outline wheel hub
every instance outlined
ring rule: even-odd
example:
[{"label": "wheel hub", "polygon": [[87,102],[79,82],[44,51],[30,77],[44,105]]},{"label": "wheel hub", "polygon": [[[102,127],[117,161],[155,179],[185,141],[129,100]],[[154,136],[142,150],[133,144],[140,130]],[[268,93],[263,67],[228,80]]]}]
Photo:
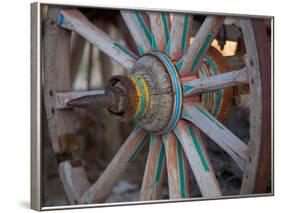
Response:
[{"label": "wheel hub", "polygon": [[[110,112],[118,116],[123,120],[135,120],[146,130],[151,134],[165,134],[171,131],[176,125],[180,117],[183,99],[181,80],[180,79],[176,68],[172,61],[165,55],[159,52],[148,53],[142,56],[137,60],[129,74],[125,76],[113,76],[110,81],[111,90],[124,91],[115,96],[115,103],[109,108]],[[230,107],[233,93],[231,88],[225,88],[207,92],[195,97],[194,101],[200,101],[208,110],[212,115],[221,121],[226,117]],[[188,76],[192,79],[196,78],[204,78],[208,76],[216,75],[222,72],[229,70],[229,67],[221,54],[213,48],[209,48],[204,58],[204,61],[199,69],[198,74],[193,76]],[[194,99],[188,98],[192,101]]]},{"label": "wheel hub", "polygon": [[122,110],[118,111],[110,109],[111,113],[118,114],[123,120],[134,119],[146,130],[152,134],[165,134],[172,130],[176,125],[180,117],[182,104],[182,92],[180,80],[176,69],[174,65],[168,57],[161,53],[156,52],[143,55],[143,56],[138,59],[129,75],[125,76],[114,76],[110,81],[112,87],[117,87],[123,89],[127,94],[126,107]]}]

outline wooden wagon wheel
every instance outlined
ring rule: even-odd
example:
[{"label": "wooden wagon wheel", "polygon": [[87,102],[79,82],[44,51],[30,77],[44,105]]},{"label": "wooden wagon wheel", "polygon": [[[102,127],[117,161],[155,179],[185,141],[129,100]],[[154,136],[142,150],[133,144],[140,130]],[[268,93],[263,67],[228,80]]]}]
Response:
[{"label": "wooden wagon wheel", "polygon": [[[232,158],[244,173],[241,194],[250,194],[254,192],[264,192],[270,168],[270,129],[264,130],[262,125],[270,125],[270,103],[262,100],[266,95],[266,100],[270,100],[270,66],[270,55],[262,53],[269,50],[262,21],[253,22],[249,19],[239,19],[246,48],[246,65],[243,69],[220,73],[215,72],[220,63],[208,56],[209,46],[224,23],[225,18],[221,16],[207,16],[192,42],[190,44],[190,32],[192,28],[193,15],[159,12],[147,12],[119,10],[137,46],[139,52],[138,56],[121,44],[113,40],[100,29],[95,26],[81,13],[75,9],[50,8],[44,31],[43,61],[44,77],[43,84],[45,101],[52,144],[59,161],[59,173],[69,200],[71,204],[85,204],[103,202],[121,175],[133,161],[145,143],[150,143],[146,166],[139,198],[141,200],[158,199],[165,169],[167,169],[170,199],[189,198],[187,165],[188,161],[203,197],[221,197],[222,193],[200,135],[200,131],[204,132]],[[74,160],[71,153],[79,147],[74,134],[74,119],[71,107],[87,106],[92,104],[102,104],[114,115],[124,120],[135,120],[137,125],[103,173],[94,184],[90,185],[84,169],[78,161]],[[69,77],[69,45],[70,31],[75,31],[128,70],[128,75],[112,77],[105,91],[72,92]],[[251,101],[250,132],[250,143],[246,145],[220,122],[218,116],[222,109],[222,95],[218,91],[225,92],[228,88],[243,84],[249,84]],[[212,91],[212,102],[218,103],[214,115],[203,103],[201,94]],[[215,75],[202,77],[205,64]],[[254,32],[258,26],[259,36]],[[261,82],[261,78],[265,78],[268,82]]]}]

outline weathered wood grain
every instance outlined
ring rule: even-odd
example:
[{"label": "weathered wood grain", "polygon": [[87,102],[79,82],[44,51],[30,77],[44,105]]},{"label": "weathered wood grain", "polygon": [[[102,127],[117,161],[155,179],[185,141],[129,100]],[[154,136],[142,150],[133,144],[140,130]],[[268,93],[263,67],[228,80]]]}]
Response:
[{"label": "weathered wood grain", "polygon": [[243,172],[245,168],[245,161],[247,157],[248,153],[248,146],[243,142],[214,117],[202,106],[198,103],[185,103],[182,113],[182,118],[187,120],[191,122],[199,128],[203,132],[222,148],[222,149],[228,153],[241,169]]},{"label": "weathered wood grain", "polygon": [[103,201],[110,192],[120,177],[127,168],[133,161],[137,155],[140,151],[146,141],[146,137],[147,133],[140,127],[138,125],[132,132],[112,160],[108,166],[99,178],[83,195],[80,201],[85,204],[95,203]]},{"label": "weathered wood grain", "polygon": [[152,48],[151,45],[151,34],[150,30],[142,16],[142,12],[138,11],[120,10],[122,16],[137,46],[140,55],[142,55],[146,52],[150,52]]},{"label": "weathered wood grain", "polygon": [[[261,139],[261,135],[262,129],[267,127],[262,126],[262,98],[261,75],[260,68],[259,57],[257,49],[257,44],[255,40],[255,35],[252,24],[250,19],[240,19],[240,23],[242,30],[245,43],[246,50],[247,56],[246,65],[248,69],[249,73],[250,85],[250,97],[251,101],[250,106],[250,134],[249,149],[250,151],[246,160],[246,169],[244,174],[243,181],[240,192],[242,194],[251,194],[254,189],[260,154]],[[261,51],[266,51],[265,49]]]},{"label": "weathered wood grain", "polygon": [[169,40],[169,16],[167,13],[161,12],[148,12],[149,17],[150,21],[151,31],[151,40],[152,50],[156,51],[157,50],[163,52],[165,52],[164,51]]},{"label": "weathered wood grain", "polygon": [[[42,54],[43,56],[43,82],[44,100],[46,108],[49,130],[52,143],[52,147],[55,153],[58,154],[71,151],[79,147],[74,134],[75,130],[74,126],[75,122],[73,111],[69,110],[65,111],[60,111],[56,110],[56,93],[66,91],[72,90],[70,76],[70,57],[69,59],[70,51],[69,49],[70,45],[70,32],[59,27],[52,22],[51,19],[47,19],[44,23],[43,50]],[[57,10],[53,8],[49,8],[48,13],[51,14]]]},{"label": "weathered wood grain", "polygon": [[225,73],[211,76],[210,77],[202,78],[190,81],[184,81],[183,80],[182,85],[184,96],[189,96],[199,94],[213,90],[214,90],[226,87],[236,86],[249,83],[249,80],[247,68],[243,68],[243,69]]},{"label": "weathered wood grain", "polygon": [[182,145],[183,148],[192,170],[203,197],[217,197],[221,196],[221,192],[214,172],[206,151],[202,143],[198,129],[190,123],[186,123],[180,119],[177,126],[174,130],[174,132]]},{"label": "weathered wood grain", "polygon": [[206,52],[212,41],[215,37],[223,23],[224,19],[224,17],[211,16],[207,16],[195,37],[189,48],[187,52],[183,57],[177,64],[181,76],[185,76],[189,74],[196,73],[202,61],[205,52]]},{"label": "weathered wood grain", "polygon": [[117,42],[112,40],[109,36],[100,29],[93,24],[81,13],[77,10],[61,10],[58,19],[58,25],[67,29],[74,31],[79,34],[91,43],[101,50],[110,57],[124,67],[129,70],[133,67],[134,63],[135,63],[136,57],[131,51],[126,48],[121,44]]},{"label": "weathered wood grain", "polygon": [[168,134],[169,135],[164,135],[162,136],[165,147],[166,159],[168,177],[169,195],[169,199],[173,199],[188,198],[189,196],[189,185],[187,161],[185,154],[180,143],[177,139],[173,132]]},{"label": "weathered wood grain", "polygon": [[193,16],[191,15],[182,14],[178,13],[173,13],[173,18],[171,26],[170,36],[169,45],[167,46],[166,53],[170,56],[172,60],[176,61],[180,59],[183,55],[183,54],[187,53],[188,47],[189,49],[191,30],[192,30]]},{"label": "weathered wood grain", "polygon": [[150,137],[150,141],[149,152],[147,158],[145,170],[141,189],[139,197],[139,200],[154,200],[159,199],[161,190],[161,187],[165,170],[166,165],[165,158],[165,152],[164,145],[160,136],[155,136],[151,135]]},{"label": "weathered wood grain", "polygon": [[80,166],[76,167],[72,166],[70,161],[64,161],[59,164],[59,174],[69,201],[72,205],[76,204],[80,204],[80,199],[84,192],[90,187],[90,183],[89,182],[84,168]]}]

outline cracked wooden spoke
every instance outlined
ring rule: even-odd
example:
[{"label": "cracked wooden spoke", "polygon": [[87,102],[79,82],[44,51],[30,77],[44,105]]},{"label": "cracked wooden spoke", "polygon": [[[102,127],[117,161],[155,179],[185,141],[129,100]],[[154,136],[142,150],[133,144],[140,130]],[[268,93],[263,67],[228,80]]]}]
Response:
[{"label": "cracked wooden spoke", "polygon": [[165,49],[169,39],[169,18],[170,18],[168,14],[164,12],[148,12],[149,17],[150,21],[151,29],[151,40],[152,50],[156,51],[157,50],[163,52],[164,52]]},{"label": "cracked wooden spoke", "polygon": [[174,134],[175,133],[169,133],[168,135],[164,135],[162,136],[165,147],[166,159],[168,177],[169,193],[169,199],[176,199],[185,198],[189,197],[189,184],[188,175],[187,160],[181,145]]},{"label": "cracked wooden spoke", "polygon": [[187,52],[183,57],[177,64],[181,76],[187,76],[185,75],[196,73],[202,61],[204,55],[211,43],[214,38],[222,25],[224,21],[224,17],[211,16],[207,16],[195,37],[189,48]]},{"label": "cracked wooden spoke", "polygon": [[236,86],[249,83],[249,79],[248,72],[247,68],[243,68],[243,69],[225,73],[203,78],[190,81],[184,81],[183,80],[182,85],[184,96],[188,96],[200,94],[204,92],[207,92],[213,90],[220,89],[225,87]]},{"label": "cracked wooden spoke", "polygon": [[203,132],[222,148],[222,149],[228,153],[241,169],[243,172],[245,165],[245,160],[247,156],[248,152],[248,146],[243,142],[214,117],[203,107],[199,104],[195,103],[186,103],[183,108],[182,115],[183,118],[191,122],[199,128]]},{"label": "cracked wooden spoke", "polygon": [[143,175],[143,180],[139,198],[139,200],[154,200],[159,199],[161,187],[163,181],[163,177],[164,175],[166,162],[165,161],[165,152],[164,145],[160,136],[155,136],[151,135],[150,138],[150,143],[149,152],[147,158],[144,176]]},{"label": "cracked wooden spoke", "polygon": [[206,151],[202,143],[200,135],[198,129],[193,125],[189,123],[185,123],[184,121],[180,120],[177,126],[174,130],[174,132],[179,140],[183,148],[194,175],[203,197],[216,197],[221,196],[221,192],[214,172]]},{"label": "cracked wooden spoke", "polygon": [[128,70],[132,68],[137,58],[133,53],[118,42],[114,41],[105,33],[100,29],[93,24],[81,13],[77,10],[61,10],[58,19],[58,24],[62,27],[74,31],[79,34],[84,38],[101,50],[111,58],[123,66]]},{"label": "cracked wooden spoke", "polygon": [[167,47],[166,52],[171,58],[171,59],[176,61],[180,59],[183,55],[185,53],[186,53],[189,47],[190,41],[190,35],[192,27],[193,17],[192,15],[188,15],[176,13],[175,14],[174,12],[171,26],[170,37],[169,42]]},{"label": "cracked wooden spoke", "polygon": [[113,159],[99,178],[83,195],[80,201],[85,204],[100,202],[109,194],[116,183],[120,177],[136,157],[142,148],[146,140],[146,136],[147,134],[141,127],[137,126],[132,132],[125,142],[114,157]]},{"label": "cracked wooden spoke", "polygon": [[134,40],[137,46],[140,55],[142,55],[146,52],[152,51],[151,50],[151,34],[149,28],[146,23],[144,18],[142,12],[138,11],[120,10],[122,16]]}]

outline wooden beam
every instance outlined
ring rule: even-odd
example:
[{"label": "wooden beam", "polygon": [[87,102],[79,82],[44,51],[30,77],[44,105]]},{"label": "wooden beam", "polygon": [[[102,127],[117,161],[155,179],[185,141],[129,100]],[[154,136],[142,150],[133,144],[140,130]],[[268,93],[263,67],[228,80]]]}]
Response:
[{"label": "wooden beam", "polygon": [[181,77],[182,76],[190,75],[191,74],[196,73],[202,61],[204,55],[213,40],[221,27],[223,25],[224,17],[212,16],[207,16],[195,37],[188,50],[188,51],[183,57],[177,64]]},{"label": "wooden beam", "polygon": [[214,117],[202,106],[198,103],[185,103],[182,113],[182,118],[191,122],[199,128],[203,132],[222,148],[222,149],[228,153],[241,169],[243,172],[245,168],[245,161],[247,157],[248,153],[248,146],[243,142]]},{"label": "wooden beam", "polygon": [[60,111],[56,110],[56,98],[55,94],[58,92],[68,91],[72,90],[70,75],[70,32],[59,27],[53,23],[51,14],[56,12],[58,10],[52,7],[48,11],[49,19],[46,19],[43,26],[44,30],[42,54],[43,60],[43,81],[44,101],[46,109],[48,125],[53,149],[55,154],[59,154],[72,151],[78,148],[78,143],[75,137],[75,120],[73,111],[69,110],[65,111]]},{"label": "wooden beam", "polygon": [[155,200],[159,199],[161,190],[161,187],[165,170],[166,163],[165,160],[165,152],[164,145],[160,136],[152,136],[151,134],[150,138],[150,142],[149,151],[146,163],[145,171],[144,173],[142,185],[139,197],[139,200]]},{"label": "wooden beam", "polygon": [[69,201],[72,205],[76,204],[81,204],[80,199],[84,192],[90,187],[90,183],[89,182],[84,168],[80,166],[73,166],[70,161],[64,161],[59,164],[59,174]]},{"label": "wooden beam", "polygon": [[77,10],[61,10],[58,19],[58,25],[64,28],[74,31],[79,34],[114,60],[128,70],[131,70],[137,58],[131,51],[126,48],[121,44],[117,42],[112,40],[109,36],[100,29],[93,24],[81,13]]},{"label": "wooden beam", "polygon": [[189,196],[189,190],[188,169],[187,160],[184,152],[180,143],[177,139],[173,132],[168,134],[169,135],[164,135],[162,136],[165,147],[166,159],[168,177],[169,193],[169,199],[173,199],[188,198]]},{"label": "wooden beam", "polygon": [[151,29],[151,39],[152,49],[155,51],[159,51],[164,52],[164,51],[169,40],[169,16],[167,13],[163,12],[148,12],[149,17],[150,21]]},{"label": "wooden beam", "polygon": [[152,48],[151,47],[151,34],[149,28],[144,20],[142,12],[138,11],[120,10],[122,16],[137,46],[140,55],[142,55],[146,52],[150,52]]},{"label": "wooden beam", "polygon": [[198,129],[191,124],[183,122],[185,121],[179,120],[177,127],[173,130],[182,145],[183,148],[192,170],[203,197],[217,197],[221,196],[221,191],[211,164],[206,151],[202,143]]},{"label": "wooden beam", "polygon": [[236,86],[249,83],[249,78],[247,68],[243,68],[243,69],[225,73],[203,78],[190,81],[184,81],[183,80],[182,85],[184,96],[188,96],[200,94],[204,92],[207,92],[213,90],[220,89],[226,87]]},{"label": "wooden beam", "polygon": [[167,46],[166,53],[170,56],[172,60],[176,61],[180,59],[183,55],[183,54],[187,53],[188,47],[189,49],[191,31],[192,29],[193,17],[192,15],[188,15],[177,13],[173,13],[173,18],[171,27],[169,45]]},{"label": "wooden beam", "polygon": [[103,201],[110,192],[123,173],[134,160],[138,154],[141,150],[143,146],[146,141],[146,137],[147,133],[138,125],[132,132],[112,160],[105,170],[95,183],[84,193],[81,199],[82,204],[86,204],[95,203]]}]

